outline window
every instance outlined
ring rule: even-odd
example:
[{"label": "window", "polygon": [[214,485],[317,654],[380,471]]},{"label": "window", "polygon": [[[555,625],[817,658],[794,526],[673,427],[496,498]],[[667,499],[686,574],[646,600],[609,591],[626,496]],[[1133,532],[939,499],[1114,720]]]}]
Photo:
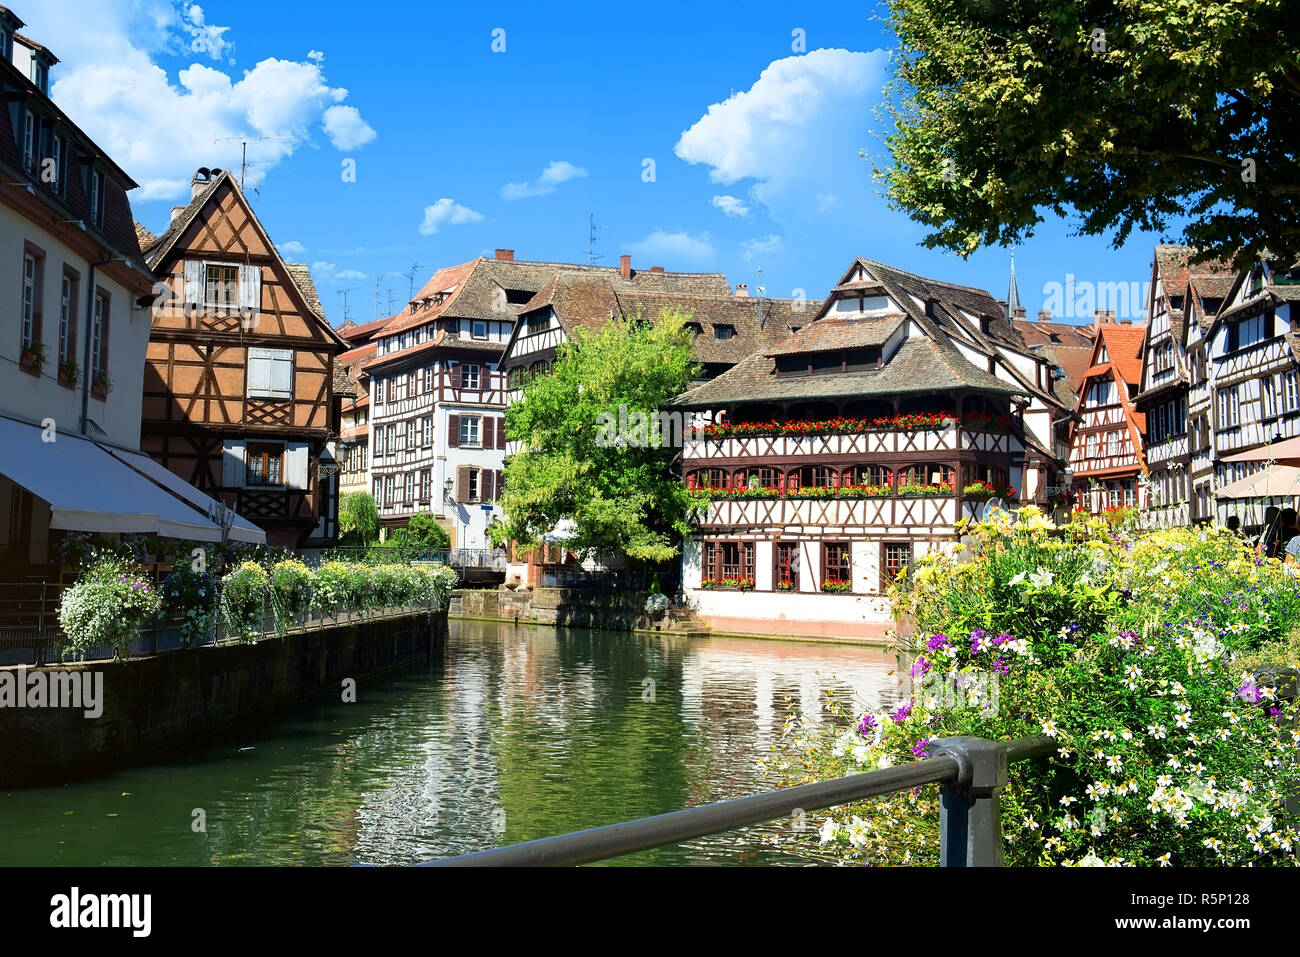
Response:
[{"label": "window", "polygon": [[1107,442],[1107,454],[1112,457],[1119,455],[1120,449],[1120,433],[1117,431],[1112,431],[1108,433]]},{"label": "window", "polygon": [[39,341],[41,278],[43,270],[43,258],[29,252],[24,255],[22,281],[21,345],[25,350]]},{"label": "window", "polygon": [[1094,433],[1089,433],[1085,439],[1085,458],[1091,459],[1097,457],[1098,445],[1098,436]]},{"label": "window", "polygon": [[35,154],[36,116],[31,110],[25,111],[22,148],[23,152],[22,159],[23,167],[30,172],[35,172]]},{"label": "window", "polygon": [[799,564],[798,543],[790,542],[777,542],[775,548],[774,587],[778,590],[797,591],[799,587]]},{"label": "window", "polygon": [[754,579],[754,544],[750,542],[706,542],[701,577],[715,579]]},{"label": "window", "polygon": [[282,445],[259,443],[249,443],[247,447],[246,485],[282,485],[283,459],[284,449]]},{"label": "window", "polygon": [[92,170],[90,176],[90,195],[89,200],[91,221],[92,225],[98,227],[102,225],[103,213],[103,188],[102,177],[98,170]]},{"label": "window", "polygon": [[720,340],[727,340],[733,338],[736,333],[735,325],[725,324],[716,324],[715,322],[714,327],[715,337]]},{"label": "window", "polygon": [[1284,374],[1282,388],[1283,407],[1286,412],[1292,412],[1300,410],[1300,391],[1298,391],[1298,376],[1296,371],[1291,371]]},{"label": "window", "polygon": [[424,391],[427,393],[433,391],[434,380],[433,376],[434,372],[432,364],[425,368],[425,384]]},{"label": "window", "polygon": [[936,485],[952,482],[952,468],[948,466],[934,463],[929,463],[908,466],[899,472],[899,485]]},{"label": "window", "polygon": [[1277,416],[1277,399],[1275,379],[1270,375],[1263,378],[1261,382],[1262,415],[1266,418]]},{"label": "window", "polygon": [[414,449],[419,447],[419,437],[417,421],[413,419],[406,422],[406,449]]},{"label": "window", "polygon": [[397,384],[399,376],[391,376],[386,380],[387,384],[387,400],[391,403],[397,401]]},{"label": "window", "polygon": [[247,396],[252,397],[279,399],[291,399],[293,395],[293,371],[294,355],[293,350],[283,350],[249,347],[247,362]]},{"label": "window", "polygon": [[375,456],[382,456],[385,450],[384,431],[381,427],[374,430],[375,452]]},{"label": "window", "polygon": [[76,325],[76,310],[78,283],[76,274],[66,270],[61,280],[59,323],[58,362],[61,366],[74,358]]},{"label": "window", "polygon": [[460,446],[478,446],[480,442],[480,416],[460,416],[460,429],[459,442]]},{"label": "window", "polygon": [[471,337],[475,339],[486,339],[488,336],[488,325],[486,321],[480,320],[473,320],[471,324]]},{"label": "window", "polygon": [[836,470],[832,468],[821,466],[817,466],[812,469],[812,479],[811,486],[819,488],[833,488],[837,483],[838,474]]},{"label": "window", "polygon": [[63,195],[64,189],[64,168],[66,149],[64,138],[56,135],[51,138],[51,147],[50,158],[52,162],[52,173],[53,179],[48,184],[53,192],[59,195]]},{"label": "window", "polygon": [[425,416],[422,423],[423,429],[423,445],[426,447],[432,447],[433,427],[433,420],[431,416]]},{"label": "window", "polygon": [[480,388],[480,366],[476,364],[467,364],[462,366],[462,387],[465,389],[471,389],[476,390]]},{"label": "window", "polygon": [[396,431],[394,423],[386,425],[386,434],[387,454],[392,455],[396,453]]},{"label": "window", "polygon": [[823,564],[822,573],[823,585],[832,582],[845,582],[851,580],[851,566],[850,547],[848,543],[836,542],[829,542],[823,544]]},{"label": "window", "polygon": [[777,469],[768,467],[750,467],[738,471],[735,476],[737,484],[742,487],[747,487],[752,484],[762,488],[780,488],[780,474]]},{"label": "window", "polygon": [[912,543],[885,543],[883,547],[883,554],[881,568],[882,588],[895,581],[905,568],[909,567],[912,562]]},{"label": "window", "polygon": [[406,397],[414,397],[419,394],[417,387],[417,378],[416,371],[412,370],[407,373],[406,380]]},{"label": "window", "polygon": [[423,470],[421,473],[420,496],[420,501],[426,503],[431,500],[431,470]]},{"label": "window", "polygon": [[727,472],[720,468],[701,468],[694,473],[694,487],[701,488],[727,488]]},{"label": "window", "polygon": [[473,502],[479,501],[480,495],[480,470],[475,468],[470,468],[467,472],[468,501]]},{"label": "window", "polygon": [[107,371],[108,343],[108,332],[110,317],[110,305],[108,296],[101,291],[97,293],[94,299],[94,308],[91,331],[91,373],[92,379],[105,375]]},{"label": "window", "polygon": [[377,506],[381,506],[384,504],[382,494],[382,480],[376,477],[373,481],[373,496]]},{"label": "window", "polygon": [[845,469],[841,484],[855,485],[888,486],[892,483],[892,473],[887,467],[878,465],[870,465],[862,464]]},{"label": "window", "polygon": [[395,486],[395,477],[392,475],[386,475],[384,481],[385,485],[384,494],[384,505],[391,506],[396,504],[394,492]]},{"label": "window", "polygon": [[378,378],[373,381],[371,390],[374,400],[374,405],[379,406],[384,404],[384,384],[385,380]]},{"label": "window", "polygon": [[414,489],[414,472],[406,473],[404,482],[405,488],[405,493],[404,502],[409,505],[413,503]]}]

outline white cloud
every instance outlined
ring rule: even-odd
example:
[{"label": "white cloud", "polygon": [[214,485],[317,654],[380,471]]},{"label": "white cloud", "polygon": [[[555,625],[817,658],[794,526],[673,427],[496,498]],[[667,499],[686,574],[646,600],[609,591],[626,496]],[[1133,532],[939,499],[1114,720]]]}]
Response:
[{"label": "white cloud", "polygon": [[335,263],[324,261],[317,261],[310,264],[310,270],[313,275],[313,279],[318,282],[331,283],[368,278],[367,274],[358,270],[348,269],[338,270]]},{"label": "white cloud", "polygon": [[321,64],[324,61],[325,55],[322,51],[314,50],[315,49],[309,51],[306,55],[308,59]]},{"label": "white cloud", "polygon": [[514,200],[554,193],[558,185],[573,179],[588,177],[588,171],[566,161],[551,161],[534,182],[507,183],[501,189],[501,197],[506,200]]},{"label": "white cloud", "polygon": [[713,206],[723,212],[726,216],[734,218],[743,218],[748,215],[749,209],[741,200],[733,196],[723,194],[713,196],[711,202]]},{"label": "white cloud", "polygon": [[22,10],[29,21],[23,32],[56,48],[61,61],[53,73],[53,100],[141,185],[131,200],[187,199],[191,173],[200,166],[238,168],[243,140],[247,140],[248,186],[257,186],[275,166],[312,141],[313,129],[329,121],[335,125],[329,136],[364,136],[369,127],[360,118],[327,113],[348,97],[346,89],[329,85],[319,63],[269,57],[240,72],[214,67],[235,50],[226,28],[207,24],[202,7],[163,0],[135,0],[128,4],[108,4],[100,0],[63,0]]},{"label": "white cloud", "polygon": [[697,236],[692,236],[684,231],[670,232],[657,228],[644,239],[629,244],[627,248],[636,261],[649,262],[678,268],[684,265],[705,265],[712,262],[716,252],[708,232],[704,232]]},{"label": "white cloud", "polygon": [[335,148],[341,151],[352,150],[363,146],[376,138],[376,131],[363,120],[359,111],[354,106],[334,105],[325,110],[321,124]]},{"label": "white cloud", "polygon": [[307,251],[306,246],[296,241],[292,240],[278,245],[278,250],[282,256],[287,256],[291,257],[304,255]]},{"label": "white cloud", "polygon": [[770,234],[764,239],[752,239],[741,243],[742,258],[747,261],[751,261],[757,258],[778,255],[784,251],[783,238],[775,234]]},{"label": "white cloud", "polygon": [[419,232],[423,235],[432,235],[438,232],[441,226],[450,225],[459,225],[482,221],[485,217],[476,211],[455,202],[449,198],[441,198],[435,204],[425,207],[423,220],[419,227]]},{"label": "white cloud", "polygon": [[779,216],[813,217],[829,183],[834,184],[844,207],[852,209],[870,197],[870,167],[857,153],[867,143],[872,107],[877,103],[888,72],[888,54],[884,51],[862,52],[822,49],[770,62],[750,88],[709,106],[706,113],[681,135],[673,151],[687,163],[706,165],[712,182],[728,185],[743,180],[754,180],[749,196]]}]

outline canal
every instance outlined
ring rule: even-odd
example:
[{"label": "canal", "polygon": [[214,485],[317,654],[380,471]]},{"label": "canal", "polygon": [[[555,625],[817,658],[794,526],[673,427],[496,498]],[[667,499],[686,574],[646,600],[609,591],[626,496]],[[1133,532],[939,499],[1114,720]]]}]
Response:
[{"label": "canal", "polygon": [[[750,794],[770,788],[755,765],[779,737],[789,700],[819,712],[828,692],[876,710],[894,702],[893,660],[878,650],[860,646],[730,638],[689,639],[452,619],[446,650],[426,662],[358,686],[356,703],[317,703],[268,724],[213,740],[193,753],[63,786],[0,792],[0,865],[293,865],[408,864]],[[616,863],[683,864],[805,863],[761,842],[770,825],[622,858]]]}]

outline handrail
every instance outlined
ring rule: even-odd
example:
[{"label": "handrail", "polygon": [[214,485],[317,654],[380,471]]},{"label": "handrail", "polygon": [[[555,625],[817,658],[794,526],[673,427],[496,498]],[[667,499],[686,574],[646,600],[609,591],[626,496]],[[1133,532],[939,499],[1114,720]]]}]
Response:
[{"label": "handrail", "polygon": [[1034,736],[1001,743],[970,737],[939,738],[930,743],[934,756],[913,763],[663,814],[429,862],[418,866],[563,866],[589,863],[765,822],[802,811],[819,810],[933,783],[941,784],[941,862],[946,866],[1001,865],[1002,841],[996,794],[1005,783],[1008,763],[1045,755],[1057,747],[1050,737]]}]

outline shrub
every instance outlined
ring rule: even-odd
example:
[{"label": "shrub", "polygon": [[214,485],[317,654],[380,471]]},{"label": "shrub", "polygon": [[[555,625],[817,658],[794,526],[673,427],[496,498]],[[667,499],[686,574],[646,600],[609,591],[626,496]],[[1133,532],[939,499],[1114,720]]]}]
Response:
[{"label": "shrub", "polygon": [[106,645],[112,648],[115,658],[126,658],[131,640],[137,636],[144,623],[155,616],[161,608],[161,600],[156,589],[127,560],[114,556],[105,556],[90,567],[83,578],[63,593],[59,610],[60,624],[66,637],[66,647],[79,657],[95,646]]},{"label": "shrub", "polygon": [[162,613],[166,618],[179,619],[182,641],[188,646],[206,639],[217,616],[219,605],[219,581],[213,574],[196,572],[187,561],[174,566],[161,584]]},{"label": "shrub", "polygon": [[[1297,623],[1295,578],[1274,560],[1259,560],[1224,530],[1166,530],[1126,539],[1106,519],[1086,519],[1057,530],[1031,506],[1012,520],[974,528],[972,552],[924,556],[909,581],[891,589],[896,613],[915,622],[915,633],[899,645],[911,658],[912,691],[892,713],[862,714],[844,730],[789,721],[782,754],[794,770],[782,776],[790,784],[891,766],[929,754],[934,738],[972,734],[998,741],[1046,733],[1059,747],[1049,758],[1013,764],[1001,800],[1007,863],[1179,865],[1296,864],[1300,833],[1282,809],[1284,797],[1300,788],[1300,769],[1291,761],[1300,734],[1287,726],[1294,708],[1277,700],[1267,681],[1245,675],[1236,657],[1260,646],[1264,634],[1290,631]],[[937,792],[932,786],[861,803],[826,817],[813,853],[839,859],[892,863],[934,863],[937,859]]]},{"label": "shrub", "polygon": [[312,576],[306,565],[295,559],[286,559],[273,565],[269,574],[270,594],[274,619],[278,633],[284,635],[291,624],[295,623],[310,605]]},{"label": "shrub", "polygon": [[263,633],[265,603],[268,596],[269,577],[264,567],[256,562],[244,561],[223,578],[221,590],[221,610],[228,632],[246,643],[256,642]]}]

